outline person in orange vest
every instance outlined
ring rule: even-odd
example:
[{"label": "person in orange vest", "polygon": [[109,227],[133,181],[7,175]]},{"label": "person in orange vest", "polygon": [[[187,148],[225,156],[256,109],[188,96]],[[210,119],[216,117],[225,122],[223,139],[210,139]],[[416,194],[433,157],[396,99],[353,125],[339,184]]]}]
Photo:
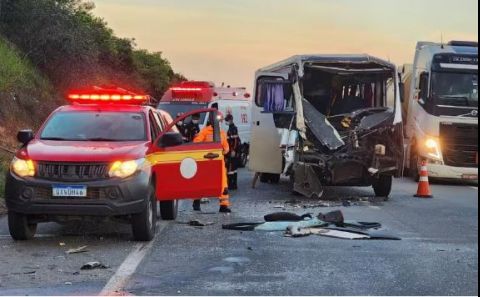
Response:
[{"label": "person in orange vest", "polygon": [[[219,212],[224,213],[231,213],[229,198],[228,187],[227,175],[225,163],[225,157],[222,160],[222,186],[223,192],[219,199],[220,203],[220,207]],[[207,142],[213,142],[214,134],[214,129],[210,121],[196,136],[194,139],[194,143]],[[221,142],[222,147],[224,156],[228,154],[230,150],[228,142],[226,133],[222,130],[220,130]],[[200,211],[200,200],[195,200],[193,206],[195,210]],[[223,122],[223,115],[218,111],[218,118],[220,123]]]}]

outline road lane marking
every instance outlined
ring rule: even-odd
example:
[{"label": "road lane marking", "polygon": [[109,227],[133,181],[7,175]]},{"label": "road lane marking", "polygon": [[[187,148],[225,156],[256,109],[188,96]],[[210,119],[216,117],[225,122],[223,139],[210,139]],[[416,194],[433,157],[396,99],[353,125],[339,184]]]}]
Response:
[{"label": "road lane marking", "polygon": [[373,209],[380,210],[381,208],[377,206],[369,206],[369,208]]},{"label": "road lane marking", "polygon": [[[155,241],[155,239],[148,243],[139,243],[135,245],[133,250],[126,258],[102,290],[99,295],[102,296],[108,296],[115,295],[122,291],[128,283],[131,277],[135,272],[137,268],[145,257],[150,249],[152,248]],[[160,233],[170,224],[162,222],[164,224],[159,224],[155,237],[155,238],[159,238]]]},{"label": "road lane marking", "polygon": [[478,187],[472,186],[469,187],[471,188],[478,191]]},{"label": "road lane marking", "polygon": [[[35,238],[48,238],[57,237],[60,235],[50,234],[37,234],[36,233]],[[0,239],[11,239],[11,236],[10,235],[6,235],[2,234],[1,236],[0,234]]]}]

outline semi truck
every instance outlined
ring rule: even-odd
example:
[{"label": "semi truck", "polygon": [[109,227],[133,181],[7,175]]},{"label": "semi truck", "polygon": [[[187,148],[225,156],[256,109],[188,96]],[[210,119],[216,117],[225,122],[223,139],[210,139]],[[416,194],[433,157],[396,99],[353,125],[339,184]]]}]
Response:
[{"label": "semi truck", "polygon": [[478,182],[478,42],[452,41],[446,44],[429,42],[418,42],[413,65],[405,65],[400,69],[402,108],[404,123],[406,172],[418,182],[419,176],[419,169],[423,161],[428,162],[429,177],[440,179],[471,180]]}]

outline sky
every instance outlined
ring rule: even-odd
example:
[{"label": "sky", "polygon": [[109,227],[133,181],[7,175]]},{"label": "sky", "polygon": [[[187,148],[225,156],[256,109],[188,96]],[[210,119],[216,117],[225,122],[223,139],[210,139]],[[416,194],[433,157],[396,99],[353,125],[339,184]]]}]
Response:
[{"label": "sky", "polygon": [[213,81],[217,84],[224,82],[229,86],[253,88],[255,70],[297,54],[334,54],[365,53],[389,60],[397,64],[412,63],[416,42],[420,40],[430,41],[469,40],[478,41],[478,0],[266,0],[96,0],[94,14],[105,19],[118,36],[134,38],[138,47],[160,52],[170,61],[175,71],[181,73],[191,80]]}]

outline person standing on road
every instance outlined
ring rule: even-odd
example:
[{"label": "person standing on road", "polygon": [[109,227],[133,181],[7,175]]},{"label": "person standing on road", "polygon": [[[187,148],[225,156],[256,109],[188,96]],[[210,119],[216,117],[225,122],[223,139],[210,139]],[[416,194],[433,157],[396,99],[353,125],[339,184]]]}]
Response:
[{"label": "person standing on road", "polygon": [[237,168],[238,170],[240,160],[239,159],[241,147],[241,143],[240,138],[238,133],[238,129],[234,123],[233,115],[229,114],[225,117],[225,121],[228,126],[227,137],[228,142],[230,150],[229,154],[226,157],[226,164],[228,179],[228,190],[238,190],[237,177]]},{"label": "person standing on road", "polygon": [[[224,213],[231,213],[229,198],[228,186],[226,169],[225,162],[225,158],[223,158],[222,165],[222,186],[223,192],[219,199],[220,203],[220,207],[219,212]],[[214,136],[214,128],[212,123],[208,122],[206,126],[200,131],[194,139],[194,143],[209,142],[213,142]],[[221,142],[223,150],[223,155],[226,156],[230,150],[228,142],[226,133],[220,129]],[[223,117],[219,112],[219,122],[222,123],[223,121]],[[195,203],[198,203],[198,210],[200,210],[200,201],[196,202],[194,200],[194,210],[195,208]]]}]

